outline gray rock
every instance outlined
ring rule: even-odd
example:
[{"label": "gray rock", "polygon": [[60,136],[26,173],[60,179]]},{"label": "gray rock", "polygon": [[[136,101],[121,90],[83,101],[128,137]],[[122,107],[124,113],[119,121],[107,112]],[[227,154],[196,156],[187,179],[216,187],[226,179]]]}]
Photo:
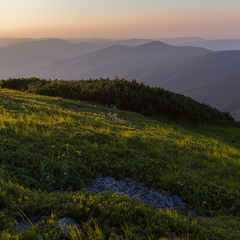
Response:
[{"label": "gray rock", "polygon": [[19,229],[22,232],[27,229],[31,229],[33,225],[41,224],[40,223],[41,219],[42,221],[42,216],[38,215],[37,216],[33,216],[29,218],[27,218],[23,216],[25,218],[23,219],[17,219],[15,222],[15,227]]},{"label": "gray rock", "polygon": [[112,194],[117,191],[119,194],[123,194],[127,195],[132,198],[139,197],[141,202],[152,205],[158,208],[164,209],[168,208],[169,209],[184,209],[187,204],[183,202],[177,195],[169,196],[168,191],[158,191],[152,188],[148,188],[145,186],[135,181],[130,178],[127,178],[123,180],[117,180],[112,177],[104,177],[104,178],[100,176],[99,178],[95,179],[89,184],[85,188],[86,192],[94,192],[99,193],[103,192]]},{"label": "gray rock", "polygon": [[158,191],[152,188],[149,188],[130,178],[126,178],[123,180],[117,180],[112,177],[104,177],[100,176],[99,178],[95,179],[85,187],[85,192],[91,192],[100,193],[104,192],[111,195],[115,192],[119,192],[117,193],[127,195],[132,198],[136,198],[136,197],[140,198],[140,201],[146,204],[154,206],[160,209],[169,209],[176,210],[182,212],[188,216],[196,217],[199,218],[203,218],[200,216],[198,216],[194,210],[187,210],[187,204],[183,202],[179,196],[175,195],[170,195],[170,193],[164,190]]},{"label": "gray rock", "polygon": [[73,219],[68,217],[64,217],[64,218],[58,220],[58,227],[66,234],[68,233],[66,232],[70,229],[74,229],[73,228],[75,225],[78,229],[80,226],[80,224]]}]

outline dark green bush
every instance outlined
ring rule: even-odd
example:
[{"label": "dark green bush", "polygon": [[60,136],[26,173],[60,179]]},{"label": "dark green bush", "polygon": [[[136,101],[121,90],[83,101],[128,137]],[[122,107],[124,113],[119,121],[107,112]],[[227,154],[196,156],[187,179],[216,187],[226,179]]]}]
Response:
[{"label": "dark green bush", "polygon": [[112,104],[122,109],[139,112],[147,116],[156,115],[158,116],[163,114],[179,118],[189,119],[195,121],[203,121],[221,124],[236,124],[232,116],[228,113],[223,113],[208,105],[197,102],[188,97],[165,90],[161,88],[145,86],[143,83],[137,83],[135,80],[129,81],[122,79],[115,78],[114,80],[107,79],[70,81],[58,80],[46,80],[35,78],[23,79],[14,79],[2,80],[2,88],[8,88],[18,90],[27,90],[34,93],[50,96],[61,97],[69,99],[92,101],[96,101],[105,104]]}]

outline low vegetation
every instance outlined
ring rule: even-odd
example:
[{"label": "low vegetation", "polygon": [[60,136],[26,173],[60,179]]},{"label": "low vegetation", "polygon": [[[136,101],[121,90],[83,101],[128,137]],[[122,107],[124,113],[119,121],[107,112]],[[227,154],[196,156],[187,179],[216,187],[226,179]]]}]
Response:
[{"label": "low vegetation", "polygon": [[[1,239],[170,239],[177,236],[183,239],[239,239],[240,230],[240,181],[240,153],[239,149],[240,129],[233,125],[216,125],[204,122],[174,121],[163,115],[147,117],[140,114],[107,107],[99,103],[71,100],[55,97],[43,96],[30,93],[6,89],[0,89],[0,221]],[[188,205],[188,210],[195,210],[201,218],[186,216],[184,212],[157,209],[142,203],[137,199],[131,199],[127,196],[104,194],[84,193],[84,186],[93,179],[101,175],[121,179],[129,176],[145,185],[164,190],[181,197]],[[67,216],[82,224],[80,229],[72,228],[67,236],[58,226],[58,219]],[[41,223],[21,232],[14,224],[20,218],[27,219],[38,215],[42,216]],[[26,89],[31,92],[48,86],[67,86],[65,81],[47,81],[43,84],[38,80],[39,88],[28,83]],[[61,195],[57,190],[69,191]],[[133,82],[129,85],[143,86]],[[115,80],[120,84],[125,81]],[[105,103],[112,103],[109,98]],[[102,80],[101,84],[109,80]]]},{"label": "low vegetation", "polygon": [[161,88],[145,86],[143,83],[139,84],[135,80],[129,81],[122,79],[115,78],[113,81],[109,79],[71,81],[57,80],[45,80],[36,78],[22,79],[14,79],[2,80],[1,84],[2,88],[8,88],[18,90],[26,90],[30,92],[48,96],[61,97],[69,99],[100,102],[106,104],[112,104],[117,106],[117,108],[138,112],[146,116],[158,115],[167,115],[176,118],[183,118],[195,121],[202,121],[221,124],[236,124],[230,113],[223,113],[208,105],[197,102],[188,97],[165,90]]}]

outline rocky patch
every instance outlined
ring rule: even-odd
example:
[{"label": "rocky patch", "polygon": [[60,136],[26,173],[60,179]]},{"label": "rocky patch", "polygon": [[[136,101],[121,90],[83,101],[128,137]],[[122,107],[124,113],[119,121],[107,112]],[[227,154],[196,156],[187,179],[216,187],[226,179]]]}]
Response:
[{"label": "rocky patch", "polygon": [[[171,209],[182,210],[186,208],[187,204],[182,201],[181,198],[176,195],[171,195],[166,191],[163,190],[161,191],[154,190],[153,188],[149,188],[135,181],[130,178],[126,178],[123,180],[117,180],[112,177],[100,177],[94,180],[84,188],[86,192],[92,192],[99,193],[104,192],[112,194],[115,192],[118,192],[118,194],[123,194],[127,195],[132,198],[136,198],[136,197],[140,198],[140,201],[147,204],[152,205],[158,208],[163,209]],[[192,216],[196,213],[192,212]]]}]

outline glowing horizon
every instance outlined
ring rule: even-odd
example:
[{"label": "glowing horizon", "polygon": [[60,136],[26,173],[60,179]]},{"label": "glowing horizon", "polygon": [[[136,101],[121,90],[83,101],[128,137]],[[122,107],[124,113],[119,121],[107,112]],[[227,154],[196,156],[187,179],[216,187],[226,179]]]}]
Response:
[{"label": "glowing horizon", "polygon": [[236,0],[203,0],[200,2],[194,2],[190,0],[127,0],[118,1],[110,0],[15,0],[10,0],[6,1],[0,0],[1,6],[1,10],[0,19],[1,23],[0,30],[0,38],[11,37],[33,37],[85,38],[149,38],[172,37],[182,37],[197,36],[207,38],[240,38],[239,26],[240,24],[240,17],[239,12],[240,6],[240,2]]}]

